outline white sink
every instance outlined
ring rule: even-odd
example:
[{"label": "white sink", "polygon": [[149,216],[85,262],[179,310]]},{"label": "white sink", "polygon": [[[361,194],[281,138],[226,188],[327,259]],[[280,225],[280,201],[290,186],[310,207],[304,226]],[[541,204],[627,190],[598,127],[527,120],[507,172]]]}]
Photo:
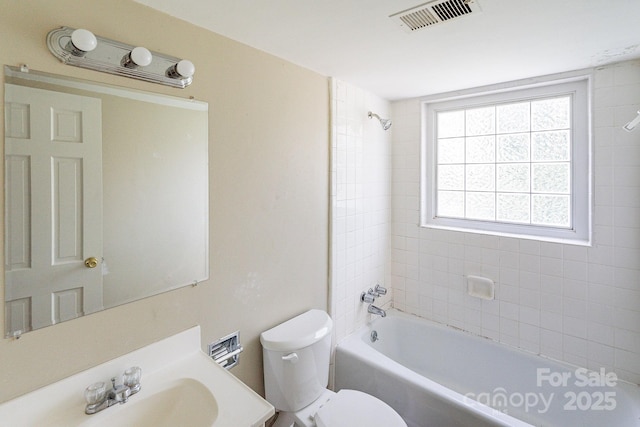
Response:
[{"label": "white sink", "polygon": [[[0,420],[7,425],[66,427],[70,426],[87,427],[171,427],[183,425],[191,427],[222,427],[261,426],[275,413],[272,406],[235,377],[214,362],[200,350],[200,330],[198,326],[186,331],[52,384],[0,405]],[[121,375],[130,366],[140,366],[142,370],[142,389],[130,397],[126,403],[118,404],[92,415],[85,415],[84,389],[89,385],[99,381],[109,382],[110,377]]]},{"label": "white sink", "polygon": [[90,417],[77,427],[142,427],[175,426],[183,425],[187,419],[190,427],[206,427],[213,426],[218,414],[217,402],[208,388],[198,381],[189,378],[185,378],[169,382],[153,392],[145,395],[140,392],[131,398],[126,404],[116,405]]}]

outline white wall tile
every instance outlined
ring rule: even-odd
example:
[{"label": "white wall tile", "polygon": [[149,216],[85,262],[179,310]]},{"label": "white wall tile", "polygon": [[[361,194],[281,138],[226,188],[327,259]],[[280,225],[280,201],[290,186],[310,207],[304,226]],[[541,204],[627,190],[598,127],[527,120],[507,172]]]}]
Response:
[{"label": "white wall tile", "polygon": [[594,75],[594,88],[610,87],[614,86],[614,81],[615,69],[612,67],[602,67],[595,70]]},{"label": "white wall tile", "polygon": [[563,323],[563,319],[562,315],[558,312],[553,312],[544,310],[540,312],[540,325],[541,329],[545,329],[553,331],[560,332],[563,330],[562,323]]},{"label": "white wall tile", "polygon": [[[593,369],[604,367],[614,370],[623,379],[640,383],[640,324],[640,131],[630,133],[622,131],[621,126],[633,117],[640,106],[640,60],[601,67],[595,70],[593,115],[595,156],[594,245],[590,248],[531,240],[422,228],[418,226],[420,186],[420,101],[415,99],[391,103],[394,123],[392,190],[393,216],[392,234],[399,237],[416,236],[420,241],[407,248],[406,239],[402,249],[420,253],[418,274],[409,268],[416,258],[406,256],[394,270],[393,284],[399,298],[410,275],[415,296],[425,296],[416,311],[436,321],[457,326],[504,343]],[[459,281],[463,274],[491,275],[496,283],[496,301],[478,302],[466,294]],[[401,307],[410,297],[406,295],[395,307]],[[411,206],[404,204],[398,209],[395,204],[410,200]]]},{"label": "white wall tile", "polygon": [[615,351],[613,347],[593,341],[588,341],[587,346],[588,346],[587,351],[588,364],[587,368],[598,371],[602,368],[607,372],[613,371],[615,363]]},{"label": "white wall tile", "polygon": [[589,321],[587,324],[587,336],[588,340],[613,347],[615,344],[615,335],[616,329],[612,326],[602,324]]},{"label": "white wall tile", "polygon": [[540,312],[539,308],[520,305],[519,316],[519,322],[533,326],[538,327],[540,326]]},{"label": "white wall tile", "polygon": [[558,294],[554,294],[543,292],[541,292],[540,300],[541,312],[555,313],[562,314],[562,298]]},{"label": "white wall tile", "polygon": [[563,296],[574,299],[579,300],[584,302],[587,298],[587,284],[585,281],[581,281],[566,279],[563,284]]},{"label": "white wall tile", "polygon": [[591,302],[588,302],[587,307],[587,321],[593,322],[604,325],[614,325],[617,311],[614,310],[612,305],[608,305]]},{"label": "white wall tile", "polygon": [[359,301],[360,292],[379,284],[389,289],[388,294],[375,302],[379,307],[387,307],[391,304],[394,288],[398,289],[398,305],[402,307],[405,294],[402,290],[408,270],[407,264],[416,263],[417,257],[414,253],[414,242],[409,243],[410,251],[406,251],[407,240],[406,236],[391,235],[391,139],[391,133],[383,131],[377,122],[367,118],[367,111],[372,110],[383,116],[387,116],[390,109],[389,103],[345,82],[332,79],[332,119],[331,168],[332,172],[331,217],[331,250],[332,267],[330,285],[332,315],[336,324],[336,341],[354,331],[370,317],[366,311],[366,306]]},{"label": "white wall tile", "polygon": [[561,259],[555,258],[551,258],[543,256],[544,257],[540,257],[540,271],[548,275],[552,275],[562,277],[563,275],[563,263]]},{"label": "white wall tile", "polygon": [[522,239],[519,246],[520,248],[520,252],[524,254],[540,255],[541,242],[536,241],[534,240]]},{"label": "white wall tile", "polygon": [[563,359],[563,336],[561,332],[551,330],[541,329],[540,338],[541,336],[540,347],[541,353],[550,357],[552,357],[560,360]]},{"label": "white wall tile", "polygon": [[[537,353],[539,352],[540,344],[541,341],[540,336],[540,330],[537,326],[524,323],[519,323],[519,335],[521,342],[521,346],[527,350]],[[523,342],[526,343],[524,347],[522,344]]]}]

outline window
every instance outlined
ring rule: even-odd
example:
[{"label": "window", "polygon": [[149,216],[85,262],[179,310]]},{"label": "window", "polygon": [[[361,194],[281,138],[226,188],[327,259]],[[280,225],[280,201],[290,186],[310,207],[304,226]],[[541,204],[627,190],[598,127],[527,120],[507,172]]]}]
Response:
[{"label": "window", "polygon": [[424,103],[423,185],[422,226],[435,227],[588,244],[590,239],[590,153],[588,99],[589,79],[583,77],[578,79],[507,90],[500,88],[475,94],[429,100]]}]

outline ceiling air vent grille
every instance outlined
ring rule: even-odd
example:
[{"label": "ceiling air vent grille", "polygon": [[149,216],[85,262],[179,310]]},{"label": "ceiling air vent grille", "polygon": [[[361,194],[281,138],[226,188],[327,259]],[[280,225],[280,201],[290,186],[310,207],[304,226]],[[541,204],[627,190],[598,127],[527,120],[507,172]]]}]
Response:
[{"label": "ceiling air vent grille", "polygon": [[474,13],[479,13],[481,10],[476,0],[436,0],[389,16],[394,20],[406,31],[410,33],[456,18]]}]

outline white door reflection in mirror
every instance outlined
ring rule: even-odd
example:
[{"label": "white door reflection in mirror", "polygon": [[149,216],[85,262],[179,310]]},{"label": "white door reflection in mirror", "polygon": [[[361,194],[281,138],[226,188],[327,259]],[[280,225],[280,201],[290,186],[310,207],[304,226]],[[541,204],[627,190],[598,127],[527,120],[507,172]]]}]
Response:
[{"label": "white door reflection in mirror", "polygon": [[[5,106],[6,240],[5,332],[9,335],[53,324],[102,309],[103,302],[101,258],[103,253],[102,194],[102,146],[101,99],[7,84],[5,88]],[[85,258],[97,258],[98,264],[93,268],[85,264]]]}]

